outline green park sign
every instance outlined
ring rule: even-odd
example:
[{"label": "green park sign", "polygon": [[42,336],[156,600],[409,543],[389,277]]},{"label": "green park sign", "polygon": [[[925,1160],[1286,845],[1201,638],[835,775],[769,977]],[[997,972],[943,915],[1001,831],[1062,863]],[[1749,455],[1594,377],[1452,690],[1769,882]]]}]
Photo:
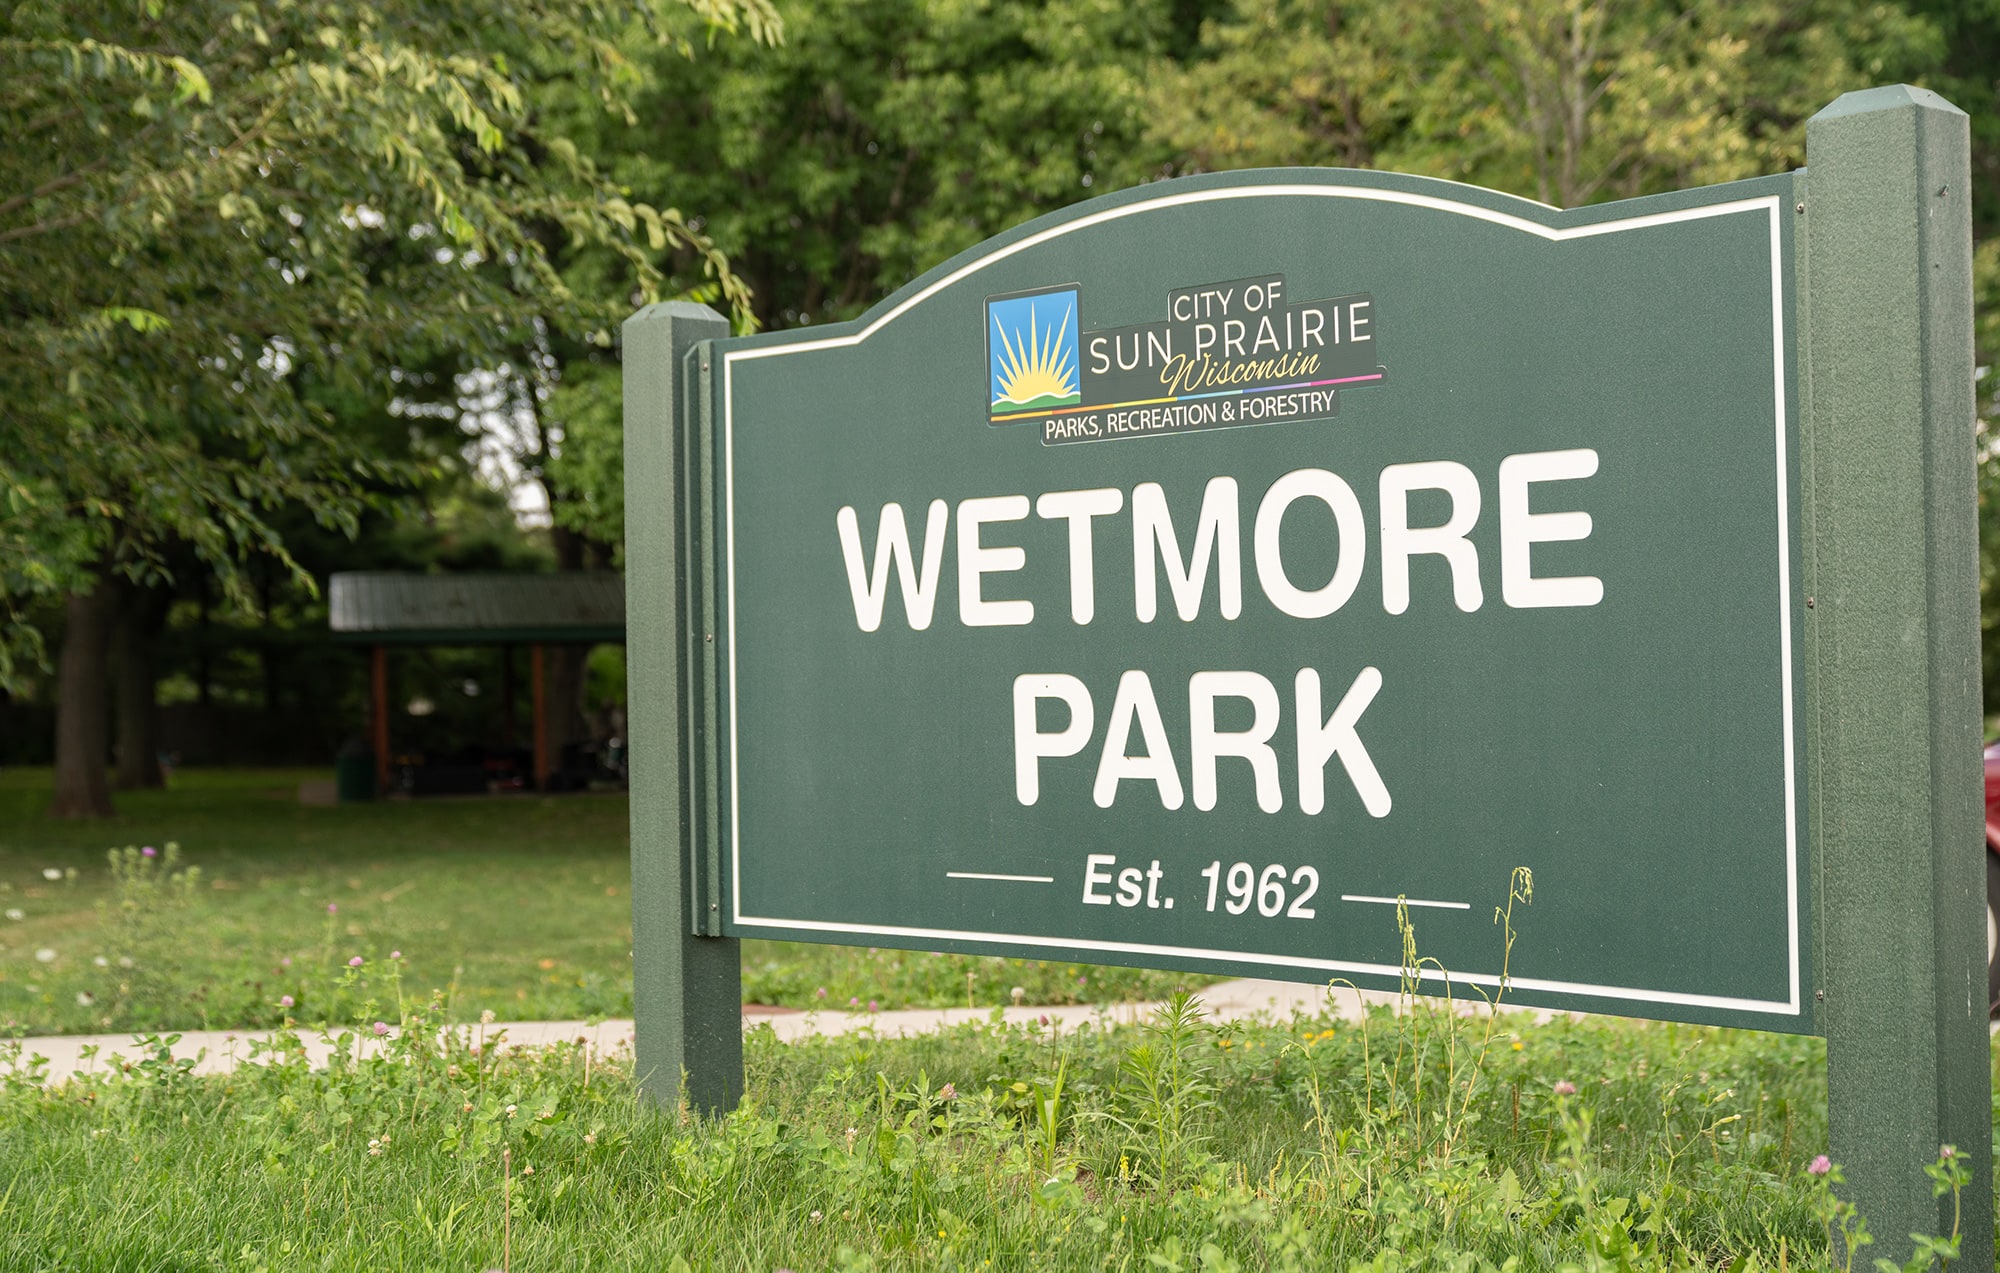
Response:
[{"label": "green park sign", "polygon": [[715,848],[724,934],[935,947],[1396,985],[1404,898],[1424,949],[1466,987],[1497,985],[1501,944],[1492,921],[1516,865],[1539,883],[1509,993],[1520,1000],[1809,1029],[1799,773],[1796,440],[1792,408],[1793,179],[1787,176],[1567,214],[1488,192],[1375,174],[1323,171],[1229,175],[1130,191],[984,245],[845,333],[791,332],[717,343],[701,393],[717,432],[721,826]]},{"label": "green park sign", "polygon": [[1847,1074],[1907,1106],[1912,1064],[1941,1077],[1909,1113],[1913,1142],[1985,1144],[1984,983],[1977,979],[1978,727],[1964,118],[1934,96],[1899,88],[1844,98],[1813,121],[1808,171],[1567,211],[1439,180],[1352,171],[1280,170],[1190,178],[1113,194],[1021,226],[950,260],[849,325],[739,337],[698,306],[656,306],[626,325],[635,892],[641,1059],[724,1106],[739,1084],[734,938],[758,937],[964,951],[1395,987],[1407,915],[1436,993],[1499,995],[1504,944],[1493,920],[1517,867],[1534,873],[1504,989],[1509,1003],[1824,1034],[1880,1062],[1834,1070],[1837,1139]]}]

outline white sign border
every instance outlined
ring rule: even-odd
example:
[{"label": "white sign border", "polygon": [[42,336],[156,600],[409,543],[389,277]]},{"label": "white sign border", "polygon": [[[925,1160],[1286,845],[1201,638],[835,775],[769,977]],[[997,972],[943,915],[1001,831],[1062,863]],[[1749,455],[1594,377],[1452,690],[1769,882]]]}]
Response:
[{"label": "white sign border", "polygon": [[[1430,195],[1362,187],[1273,184],[1190,191],[1108,208],[1029,235],[966,264],[917,292],[849,335],[731,351],[723,356],[723,426],[727,509],[725,527],[728,607],[731,901],[733,924],[857,935],[949,940],[1230,962],[1247,965],[1393,977],[1402,973],[1398,967],[1349,961],[1126,942],[748,916],[742,914],[737,695],[733,365],[738,362],[858,345],[930,297],[999,261],[1049,241],[1117,219],[1178,206],[1245,198],[1343,198],[1397,204],[1469,217],[1559,242],[1734,214],[1763,212],[1769,225],[1778,534],[1778,576],[1790,994],[1787,1000],[1765,1000],[1511,977],[1507,988],[1621,1001],[1695,1007],[1771,1015],[1799,1016],[1802,1003],[1797,776],[1793,660],[1788,446],[1781,198],[1775,194],[1558,229],[1503,212]],[[1425,980],[1497,987],[1501,978],[1491,974],[1448,974],[1426,969]]]}]

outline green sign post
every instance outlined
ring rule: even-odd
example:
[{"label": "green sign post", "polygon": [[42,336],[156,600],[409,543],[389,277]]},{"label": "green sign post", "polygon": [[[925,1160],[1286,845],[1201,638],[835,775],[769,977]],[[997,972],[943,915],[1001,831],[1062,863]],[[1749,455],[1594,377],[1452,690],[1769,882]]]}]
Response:
[{"label": "green sign post", "polygon": [[[1809,171],[1568,212],[1452,183],[1372,173],[1296,169],[1198,178],[1122,192],[1019,227],[943,265],[848,326],[737,338],[700,306],[654,306],[625,325],[636,978],[640,1061],[657,1096],[726,1109],[741,1091],[736,940],[744,936],[1000,953],[1392,986],[1400,972],[1399,904],[1459,995],[1500,989],[1494,913],[1516,866],[1534,870],[1537,902],[1508,969],[1509,1002],[1829,1035],[1835,1146],[1880,1234],[1937,1227],[1922,1167],[1944,1142],[1984,1147],[1987,1087],[1978,942],[1978,730],[1965,117],[1929,93],[1897,88],[1844,97],[1809,126]],[[1992,1249],[1983,1151],[1966,1249]]]}]

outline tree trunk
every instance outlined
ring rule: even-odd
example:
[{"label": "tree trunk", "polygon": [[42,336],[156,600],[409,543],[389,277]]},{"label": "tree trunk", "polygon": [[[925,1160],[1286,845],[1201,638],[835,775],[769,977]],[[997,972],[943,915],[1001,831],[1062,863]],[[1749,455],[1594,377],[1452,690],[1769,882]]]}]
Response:
[{"label": "tree trunk", "polygon": [[155,652],[156,643],[164,625],[166,609],[159,591],[126,584],[120,586],[115,622],[110,642],[111,666],[115,684],[117,769],[114,783],[118,790],[158,789],[165,785],[160,765]]},{"label": "tree trunk", "polygon": [[114,812],[107,780],[108,739],[107,642],[115,593],[110,583],[101,581],[88,593],[71,595],[66,602],[66,628],[59,657],[53,816],[69,818],[109,817]]}]

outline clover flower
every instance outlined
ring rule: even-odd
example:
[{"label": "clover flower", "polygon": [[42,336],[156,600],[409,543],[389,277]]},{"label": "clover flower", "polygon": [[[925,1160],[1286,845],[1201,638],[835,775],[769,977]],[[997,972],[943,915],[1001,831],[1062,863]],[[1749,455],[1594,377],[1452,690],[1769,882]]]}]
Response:
[{"label": "clover flower", "polygon": [[940,1089],[938,1094],[941,1100],[949,1102],[957,1099],[958,1094],[953,1083],[948,1082]]},{"label": "clover flower", "polygon": [[874,999],[870,999],[867,1003],[867,1010],[871,1013],[878,1011],[879,1007],[878,1001]]},{"label": "clover flower", "polygon": [[1809,1174],[1818,1177],[1825,1177],[1831,1171],[1831,1163],[1829,1157],[1823,1153],[1815,1157],[1808,1165],[1806,1169]]},{"label": "clover flower", "polygon": [[41,963],[53,963],[57,957],[57,951],[51,948],[39,948],[35,954],[36,960]]},{"label": "clover flower", "polygon": [[19,908],[10,908],[5,911],[6,918],[11,921],[23,921],[26,917],[25,912]]},{"label": "clover flower", "polygon": [[481,1011],[480,1018],[480,1024],[492,1024],[495,1020],[495,1013],[490,1009]]},{"label": "clover flower", "polygon": [[289,1009],[295,1006],[295,1001],[293,997],[289,995],[282,995],[278,1002],[281,1008]]},{"label": "clover flower", "polygon": [[58,868],[51,867],[42,869],[42,874],[45,879],[52,882],[59,881],[63,878],[63,872]]},{"label": "clover flower", "polygon": [[107,968],[111,965],[108,958],[102,955],[93,956],[92,964],[99,968]]},{"label": "clover flower", "polygon": [[385,1036],[389,1033],[390,1029],[386,1022],[378,1021],[374,1022],[372,1028],[373,1032],[376,1037],[381,1037]]},{"label": "clover flower", "polygon": [[392,950],[389,956],[390,961],[399,961],[402,957],[402,952],[399,950]]},{"label": "clover flower", "polygon": [[364,957],[357,955],[351,958],[348,962],[348,966],[352,968],[359,968],[363,966],[365,962]]},{"label": "clover flower", "polygon": [[329,902],[327,905],[326,910],[329,915],[337,914],[338,910],[338,907],[336,903]]},{"label": "clover flower", "polygon": [[157,856],[157,850],[152,846],[148,845],[143,847],[141,851],[143,857],[148,858],[153,858]]},{"label": "clover flower", "polygon": [[1573,1083],[1567,1080],[1559,1080],[1554,1086],[1554,1093],[1559,1096],[1575,1095],[1577,1089]]}]

